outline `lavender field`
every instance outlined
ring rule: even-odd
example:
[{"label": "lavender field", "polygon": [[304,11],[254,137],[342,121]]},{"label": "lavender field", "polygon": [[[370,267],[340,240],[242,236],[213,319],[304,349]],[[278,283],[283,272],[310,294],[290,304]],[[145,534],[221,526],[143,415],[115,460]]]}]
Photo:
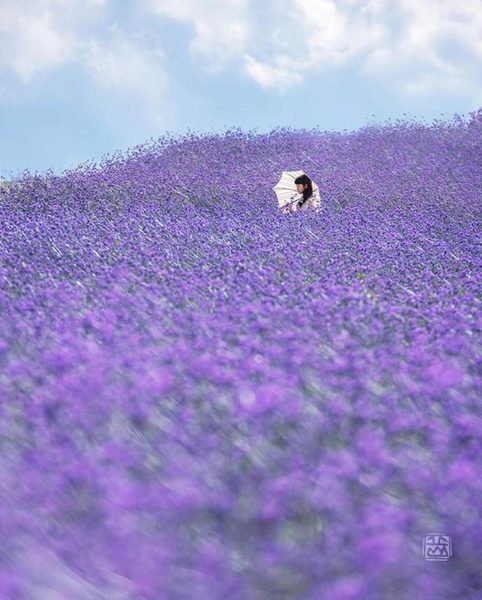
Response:
[{"label": "lavender field", "polygon": [[[431,125],[403,120],[344,133],[278,128],[267,134],[232,129],[223,134],[167,136],[59,175],[26,173],[0,191],[0,599],[231,600],[397,600],[482,598],[482,465],[481,272],[482,110]],[[320,186],[321,211],[281,215],[273,189],[283,170],[304,170]],[[435,532],[450,536],[453,554],[445,561],[425,560],[422,550],[424,536]]]}]

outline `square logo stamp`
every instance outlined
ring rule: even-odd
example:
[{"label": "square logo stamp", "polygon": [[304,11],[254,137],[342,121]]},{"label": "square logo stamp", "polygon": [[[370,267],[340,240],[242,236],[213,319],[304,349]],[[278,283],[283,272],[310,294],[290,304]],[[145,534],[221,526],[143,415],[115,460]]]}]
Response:
[{"label": "square logo stamp", "polygon": [[452,544],[450,536],[444,534],[433,533],[425,535],[423,542],[423,555],[426,560],[435,561],[447,561],[452,554]]}]

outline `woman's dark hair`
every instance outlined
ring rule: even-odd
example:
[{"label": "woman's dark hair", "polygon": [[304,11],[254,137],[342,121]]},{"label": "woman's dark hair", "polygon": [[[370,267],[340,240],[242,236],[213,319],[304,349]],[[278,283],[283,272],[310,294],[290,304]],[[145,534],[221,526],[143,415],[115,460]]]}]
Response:
[{"label": "woman's dark hair", "polygon": [[303,198],[298,202],[298,206],[301,207],[313,193],[312,182],[310,178],[305,174],[304,174],[297,177],[294,182],[296,184],[308,184],[308,186],[303,192]]}]

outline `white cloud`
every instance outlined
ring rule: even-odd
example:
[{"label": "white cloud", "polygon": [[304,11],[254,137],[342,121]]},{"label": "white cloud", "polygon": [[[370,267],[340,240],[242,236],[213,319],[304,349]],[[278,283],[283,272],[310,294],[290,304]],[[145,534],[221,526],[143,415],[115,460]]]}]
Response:
[{"label": "white cloud", "polygon": [[235,59],[243,52],[248,41],[249,25],[248,0],[145,0],[146,6],[154,13],[160,17],[166,17],[190,24],[194,27],[195,34],[189,49],[192,56],[197,60],[205,61],[206,69],[213,73],[219,73],[231,59]]},{"label": "white cloud", "polygon": [[1,0],[0,7],[0,69],[9,69],[24,83],[29,83],[35,76],[63,65],[75,56],[78,39],[83,27],[94,22],[107,0],[72,0],[68,2],[61,0]]},{"label": "white cloud", "polygon": [[281,94],[301,84],[316,73],[355,64],[365,76],[383,81],[408,95],[451,91],[455,85],[459,93],[478,96],[482,87],[482,9],[481,0],[321,0],[266,0],[261,4],[255,0],[145,0],[145,5],[155,14],[190,24],[195,34],[190,46],[192,54],[215,72],[238,65],[248,77],[264,88],[278,90]]},{"label": "white cloud", "polygon": [[73,53],[73,37],[69,31],[63,31],[55,25],[53,12],[45,8],[43,4],[38,4],[35,10],[29,11],[26,2],[15,2],[7,0],[0,3],[0,67],[8,67],[25,83],[31,80],[35,73],[60,65]]},{"label": "white cloud", "polygon": [[195,36],[190,48],[193,55],[205,60],[212,69],[218,71],[237,61],[241,63],[244,72],[262,87],[277,89],[282,95],[289,89],[298,85],[315,70],[340,66],[350,58],[358,55],[363,51],[374,47],[383,40],[384,32],[383,26],[373,20],[367,9],[378,4],[381,0],[372,0],[362,6],[353,0],[266,0],[261,10],[255,0],[240,0],[227,2],[222,0],[146,0],[146,4],[155,14],[188,23],[195,29]]},{"label": "white cloud", "polygon": [[[388,26],[385,42],[366,56],[362,68],[363,72],[391,83],[400,92],[409,96],[438,93],[463,95],[467,97],[481,96],[482,87],[480,41],[482,37],[482,6],[479,0],[465,0],[461,2],[454,2],[450,0],[397,0],[396,14],[399,27]],[[387,23],[388,5],[380,12],[379,17]]]},{"label": "white cloud", "polygon": [[356,6],[352,0],[342,0],[338,2],[331,0],[292,0],[288,6],[284,8],[283,13],[278,15],[273,10],[273,17],[277,23],[278,39],[271,47],[269,55],[264,60],[260,61],[250,54],[245,56],[245,69],[247,74],[259,82],[252,65],[256,62],[257,70],[268,75],[263,82],[263,86],[276,88],[283,92],[289,87],[295,87],[317,72],[342,66],[352,58],[356,58],[368,49],[374,48],[383,40],[384,31],[380,24],[370,20],[366,16],[367,3],[362,7],[359,2]]},{"label": "white cloud", "polygon": [[301,84],[303,80],[302,76],[297,72],[296,63],[290,56],[281,55],[275,56],[274,65],[260,62],[249,54],[245,54],[245,71],[251,78],[261,86],[265,88],[276,87],[282,96],[291,87]]},{"label": "white cloud", "polygon": [[[162,48],[135,41],[136,35],[121,31],[116,23],[109,26],[108,0],[0,0],[0,72],[7,69],[24,85],[33,84],[36,78],[68,64],[79,67],[89,75],[98,88],[108,92],[116,91],[115,101],[136,97],[143,111],[155,125],[164,126],[169,109],[166,100],[169,82]],[[0,84],[0,98],[7,97]]]},{"label": "white cloud", "polygon": [[[369,79],[384,83],[409,96],[434,93],[460,94],[472,99],[482,96],[482,0],[263,0],[142,0],[137,17],[144,16],[146,30],[153,25],[153,17],[175,20],[192,28],[193,34],[188,47],[196,65],[214,75],[230,68],[240,69],[249,79],[265,89],[273,89],[283,94],[324,72],[350,66]],[[136,40],[127,30],[121,33],[106,19],[111,8],[113,15],[123,0],[0,0],[0,71],[7,69],[25,83],[32,81],[36,76],[69,63],[80,65],[90,73],[99,86],[136,88],[153,99],[161,97],[167,86],[168,59],[159,48],[151,48],[140,35]],[[142,21],[138,17],[135,25],[142,31]]]}]

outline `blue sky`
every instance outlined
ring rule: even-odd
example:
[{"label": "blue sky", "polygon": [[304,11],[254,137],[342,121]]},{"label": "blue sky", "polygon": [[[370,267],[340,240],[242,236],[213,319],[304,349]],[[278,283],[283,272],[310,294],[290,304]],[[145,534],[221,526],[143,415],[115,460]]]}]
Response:
[{"label": "blue sky", "polygon": [[85,161],[100,162],[101,156],[129,149],[166,133],[221,132],[233,126],[265,132],[277,126],[331,130],[354,130],[366,124],[406,117],[428,122],[451,118],[455,113],[464,116],[482,106],[482,12],[480,0],[253,0],[25,0],[0,0],[0,166],[3,179],[15,177],[23,170],[60,173]]}]

